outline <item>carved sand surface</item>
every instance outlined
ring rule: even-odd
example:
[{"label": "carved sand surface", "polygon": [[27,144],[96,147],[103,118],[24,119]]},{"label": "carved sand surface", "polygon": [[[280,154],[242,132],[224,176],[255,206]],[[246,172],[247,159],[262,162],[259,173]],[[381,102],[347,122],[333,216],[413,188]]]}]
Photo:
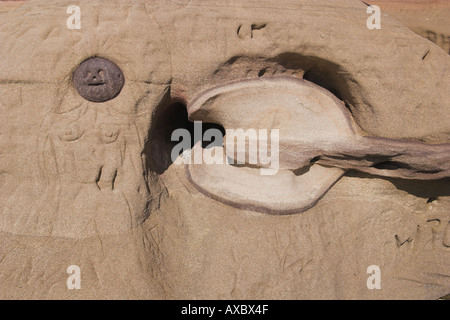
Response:
[{"label": "carved sand surface", "polygon": [[[75,3],[63,0],[39,1],[29,1],[0,15],[0,299],[436,299],[450,293],[450,58],[447,52],[389,16],[382,15],[382,29],[367,29],[367,5],[359,1],[303,0],[197,1],[121,0],[80,2],[81,28],[67,28],[67,8]],[[194,124],[201,121],[205,128],[219,128],[226,132],[223,142],[208,148],[193,138],[190,161],[197,152],[210,152],[226,163],[187,163],[183,153],[174,162],[170,155],[178,142],[170,138],[176,128],[194,132]],[[234,149],[227,142],[228,129],[261,130],[279,133],[278,167],[270,175],[260,173],[274,168],[264,161],[250,163],[252,139],[246,141],[244,150]],[[369,289],[367,267],[378,266],[381,271],[381,288]],[[81,288],[68,289],[68,266],[77,266],[81,272]],[[247,160],[241,165],[227,163],[241,157]],[[272,143],[267,153],[276,153]]]},{"label": "carved sand surface", "polygon": [[448,18],[450,14],[450,3],[446,0],[373,0],[369,4],[379,5],[382,10],[395,18],[416,33],[426,38],[439,46],[445,51],[450,54],[450,35]]},{"label": "carved sand surface", "polygon": [[[188,108],[190,120],[220,123],[226,128],[280,128],[279,168],[289,171],[277,173],[274,177],[261,176],[256,169],[245,170],[227,165],[204,165],[192,164],[189,169],[190,178],[204,193],[240,207],[248,207],[277,214],[294,213],[308,209],[320,199],[324,194],[343,174],[347,168],[384,176],[429,180],[450,178],[450,144],[428,144],[416,142],[373,137],[360,135],[350,113],[342,102],[320,88],[307,81],[292,77],[263,77],[255,80],[245,80],[228,84],[209,90],[194,100]],[[232,153],[226,152],[228,157],[232,159],[239,157],[239,151],[233,149]],[[249,159],[249,138],[243,159]],[[251,186],[260,186],[259,193],[254,193]],[[241,110],[245,110],[246,117],[242,119]],[[257,163],[261,168],[265,165]],[[268,126],[267,120],[272,121]],[[300,174],[295,173],[302,169]]]}]

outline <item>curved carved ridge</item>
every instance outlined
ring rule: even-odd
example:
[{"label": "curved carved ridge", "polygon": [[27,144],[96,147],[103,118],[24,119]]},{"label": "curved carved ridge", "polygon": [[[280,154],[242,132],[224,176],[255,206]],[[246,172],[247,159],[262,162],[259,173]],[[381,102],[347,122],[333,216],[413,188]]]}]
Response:
[{"label": "curved carved ridge", "polygon": [[[219,164],[189,164],[187,168],[188,176],[196,187],[205,195],[232,206],[268,213],[285,214],[305,211],[315,205],[320,198],[337,182],[346,171],[352,169],[376,175],[409,179],[442,179],[450,177],[450,144],[429,144],[413,141],[364,136],[343,103],[327,90],[303,79],[283,76],[276,76],[230,82],[205,91],[195,98],[188,107],[189,120],[194,121],[201,121],[218,123],[226,129],[256,129],[279,130],[279,172],[272,176],[260,176],[259,169]],[[249,158],[250,140],[246,140],[246,150],[240,153],[236,151],[230,152],[227,143],[224,143],[225,154],[231,159]],[[255,167],[269,167],[259,162]],[[305,172],[297,177],[293,172]]]},{"label": "curved carved ridge", "polygon": [[329,168],[318,165],[311,166],[307,172],[297,176],[291,171],[285,169],[273,176],[261,176],[258,170],[250,168],[240,168],[230,165],[213,164],[209,165],[190,164],[186,170],[188,176],[200,192],[216,200],[241,209],[246,209],[271,214],[290,214],[309,209],[317,203],[322,197],[344,174],[345,170],[338,168]]}]

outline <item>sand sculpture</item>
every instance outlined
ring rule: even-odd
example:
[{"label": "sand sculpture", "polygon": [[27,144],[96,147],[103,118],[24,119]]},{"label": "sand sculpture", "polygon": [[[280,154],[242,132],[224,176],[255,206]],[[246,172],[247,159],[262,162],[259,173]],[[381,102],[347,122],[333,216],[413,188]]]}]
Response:
[{"label": "sand sculpture", "polygon": [[[330,93],[311,83],[296,77],[266,77],[227,84],[211,89],[194,99],[188,109],[190,120],[220,123],[226,128],[266,128],[268,119],[276,121],[283,117],[283,123],[272,123],[270,129],[279,127],[281,140],[279,148],[280,158],[280,168],[286,170],[271,177],[261,176],[259,170],[238,168],[228,165],[191,165],[188,171],[189,176],[202,192],[224,202],[237,206],[275,214],[296,213],[301,212],[313,206],[336,181],[350,168],[379,175],[412,179],[441,179],[450,177],[450,144],[429,144],[367,136],[357,132],[358,128],[344,104]],[[254,193],[251,186],[259,186],[259,193]],[[239,110],[245,110],[245,120],[240,114]],[[239,157],[235,154],[228,154],[230,158]],[[248,153],[251,148],[247,147],[243,150]]]},{"label": "sand sculpture", "polygon": [[[255,1],[91,1],[81,2],[81,29],[67,28],[69,1],[32,1],[0,17],[0,93],[1,121],[0,268],[1,298],[64,298],[212,299],[407,298],[436,299],[450,292],[450,184],[450,58],[445,51],[386,16],[380,31],[366,28],[366,4],[354,1]],[[265,164],[176,164],[170,156],[175,143],[170,136],[177,127],[193,131],[193,121],[202,121],[206,127],[279,130],[279,167],[274,175],[260,175]],[[82,284],[78,290],[67,289],[68,266],[79,266]],[[381,288],[369,289],[367,267],[375,265],[381,270]],[[240,156],[219,143],[212,148],[231,159]],[[192,151],[203,148],[201,142],[192,140]]]}]

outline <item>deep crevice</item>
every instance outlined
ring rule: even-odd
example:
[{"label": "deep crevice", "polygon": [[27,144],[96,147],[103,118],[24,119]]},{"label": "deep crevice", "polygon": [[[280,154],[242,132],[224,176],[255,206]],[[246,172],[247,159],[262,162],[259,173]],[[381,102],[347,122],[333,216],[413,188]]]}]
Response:
[{"label": "deep crevice", "polygon": [[350,83],[352,82],[347,71],[337,64],[321,58],[312,56],[303,56],[296,53],[283,53],[272,59],[287,69],[291,69],[296,70],[300,69],[305,71],[303,78],[326,89],[335,95],[339,99],[343,101],[348,105],[358,105],[357,101],[350,91]]},{"label": "deep crevice", "polygon": [[427,199],[427,203],[431,203],[437,200],[439,198],[437,197],[431,197]]},{"label": "deep crevice", "polygon": [[155,113],[149,133],[149,140],[145,148],[145,152],[147,156],[148,161],[147,165],[150,170],[160,174],[164,173],[172,163],[171,155],[173,148],[183,140],[181,137],[178,141],[172,141],[172,135],[175,130],[180,129],[185,129],[189,134],[190,139],[189,144],[190,149],[201,139],[203,148],[214,146],[221,146],[224,141],[207,141],[203,140],[204,134],[208,129],[217,129],[221,132],[222,138],[225,134],[225,130],[221,125],[210,123],[201,123],[201,127],[200,134],[195,134],[194,122],[189,121],[186,106],[178,102],[169,102],[163,106]]},{"label": "deep crevice", "polygon": [[389,170],[406,169],[410,169],[412,168],[408,165],[400,162],[394,161],[382,161],[384,162],[380,162],[373,165],[371,166],[374,168],[382,170]]}]

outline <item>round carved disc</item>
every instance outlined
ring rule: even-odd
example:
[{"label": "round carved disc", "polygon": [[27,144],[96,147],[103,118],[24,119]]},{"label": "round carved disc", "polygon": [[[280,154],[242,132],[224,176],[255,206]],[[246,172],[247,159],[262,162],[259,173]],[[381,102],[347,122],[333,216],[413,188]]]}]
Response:
[{"label": "round carved disc", "polygon": [[78,93],[87,100],[94,102],[104,102],[113,99],[120,93],[125,81],[124,76],[120,68],[113,61],[98,57],[94,57],[88,59],[81,63],[74,73],[73,80],[74,85]]}]

